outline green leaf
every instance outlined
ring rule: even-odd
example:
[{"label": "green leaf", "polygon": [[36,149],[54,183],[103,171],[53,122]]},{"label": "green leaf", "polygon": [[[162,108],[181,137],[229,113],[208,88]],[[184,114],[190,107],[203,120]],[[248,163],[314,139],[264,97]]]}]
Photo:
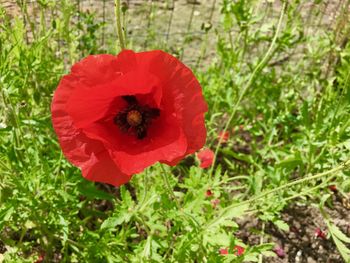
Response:
[{"label": "green leaf", "polygon": [[120,188],[120,192],[122,200],[123,200],[123,204],[126,206],[131,206],[133,205],[133,201],[130,193],[123,184]]},{"label": "green leaf", "polygon": [[0,213],[0,230],[2,230],[4,224],[9,220],[11,216],[14,211],[14,208],[13,207],[9,207],[9,208],[4,210],[1,212]]},{"label": "green leaf", "polygon": [[127,218],[127,214],[122,214],[121,216],[117,217],[110,217],[105,220],[102,224],[100,228],[101,230],[104,229],[109,229],[114,228],[118,225],[121,225]]},{"label": "green leaf", "polygon": [[265,244],[261,244],[254,246],[252,250],[256,250],[261,252],[262,251],[267,251],[272,250],[275,245],[274,243],[263,243]]},{"label": "green leaf", "polygon": [[278,167],[292,169],[296,168],[298,166],[302,167],[303,166],[303,162],[302,161],[299,157],[293,156],[291,157],[289,157],[277,163],[276,166]]},{"label": "green leaf", "polygon": [[78,191],[83,195],[89,198],[95,199],[108,200],[113,200],[114,198],[114,196],[110,194],[100,190],[96,188],[94,184],[86,182],[82,182],[78,184]]},{"label": "green leaf", "polygon": [[271,251],[262,251],[261,254],[262,254],[266,257],[277,257],[276,253]]},{"label": "green leaf", "polygon": [[148,236],[147,239],[142,255],[142,257],[147,259],[150,258],[151,254],[151,248],[152,240],[152,236]]},{"label": "green leaf", "polygon": [[319,205],[323,210],[325,202],[329,199],[331,195],[329,194],[324,194],[321,198]]},{"label": "green leaf", "polygon": [[339,239],[340,240],[346,243],[350,243],[350,238],[345,235],[336,225],[332,224],[331,224],[329,229],[332,233],[332,235],[333,235]]},{"label": "green leaf", "polygon": [[60,215],[58,215],[60,224],[62,226],[63,238],[63,245],[65,245],[65,244],[68,239],[69,229],[68,222]]},{"label": "green leaf", "polygon": [[334,236],[333,235],[333,239],[338,250],[342,256],[345,261],[346,262],[350,262],[350,251],[339,239]]},{"label": "green leaf", "polygon": [[307,101],[304,101],[303,105],[302,106],[301,113],[303,122],[306,127],[309,128],[311,124],[309,109],[309,106]]},{"label": "green leaf", "polygon": [[218,216],[215,220],[215,221],[208,225],[211,226],[208,228],[214,228],[223,225],[224,222],[228,219],[236,218],[242,216],[249,206],[248,204],[243,204],[245,205],[235,206],[237,207],[228,208],[224,209],[224,210],[221,215]]},{"label": "green leaf", "polygon": [[212,245],[216,245],[222,247],[220,246],[224,247],[227,246],[230,242],[230,237],[229,235],[225,233],[219,233],[215,232],[205,235],[206,242],[207,241]]},{"label": "green leaf", "polygon": [[272,222],[280,229],[284,231],[289,231],[289,225],[282,220],[276,220]]}]

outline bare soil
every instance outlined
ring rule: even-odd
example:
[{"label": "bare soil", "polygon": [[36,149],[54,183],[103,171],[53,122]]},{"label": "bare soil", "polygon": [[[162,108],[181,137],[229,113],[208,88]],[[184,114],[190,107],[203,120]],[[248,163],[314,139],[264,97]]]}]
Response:
[{"label": "bare soil", "polygon": [[[311,205],[304,205],[295,203],[283,211],[281,217],[290,226],[290,231],[286,232],[279,229],[274,224],[269,224],[265,226],[265,242],[274,242],[286,252],[284,257],[274,257],[265,258],[263,262],[280,263],[345,263],[331,238],[327,233],[327,228],[325,223],[318,208]],[[350,209],[345,205],[346,203],[339,193],[333,193],[332,199],[333,203],[333,207],[327,207],[326,210],[335,225],[346,235],[350,237]],[[241,231],[237,234],[245,243],[250,245],[255,244],[259,244],[261,236],[256,234],[256,230],[262,229],[262,222],[255,218],[248,218],[239,222]],[[323,238],[315,234],[318,228],[327,236]]]}]

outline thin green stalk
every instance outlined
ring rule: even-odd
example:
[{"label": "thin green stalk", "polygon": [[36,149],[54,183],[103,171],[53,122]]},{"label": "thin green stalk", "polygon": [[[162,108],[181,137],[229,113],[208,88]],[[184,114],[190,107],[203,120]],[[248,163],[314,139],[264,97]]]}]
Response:
[{"label": "thin green stalk", "polygon": [[172,0],[172,9],[170,14],[170,18],[169,18],[167,30],[166,37],[166,44],[168,44],[170,33],[172,23],[173,19],[174,12],[175,8],[175,0]]},{"label": "thin green stalk", "polygon": [[[242,90],[234,106],[231,114],[223,130],[224,134],[226,132],[228,128],[236,113],[238,106],[248,89],[251,85],[258,71],[262,69],[262,68],[266,63],[274,47],[281,28],[282,22],[285,12],[287,5],[287,1],[284,1],[281,11],[276,31],[273,39],[270,46],[265,55],[261,60],[252,73],[247,83]],[[217,157],[218,152],[222,143],[222,137],[220,137],[218,144],[216,148],[212,166],[210,170],[209,175],[211,178],[213,171],[214,167]]]},{"label": "thin green stalk", "polygon": [[[205,37],[204,41],[202,41],[201,47],[201,51],[200,55],[197,60],[195,67],[196,69],[198,68],[200,63],[202,60],[206,55],[208,43],[209,37],[209,30],[205,30]],[[208,21],[211,25],[212,24],[212,20],[215,9],[216,4],[216,0],[213,0],[212,4]]]},{"label": "thin green stalk", "polygon": [[[103,24],[105,24],[106,20],[106,0],[103,0],[103,5],[102,14]],[[103,26],[102,29],[102,46],[105,47],[105,26]]]},{"label": "thin green stalk", "polygon": [[[350,166],[350,159],[345,162],[332,169],[325,172],[316,174],[317,175],[310,176],[296,180],[281,186],[265,192],[250,199],[236,204],[231,205],[222,210],[222,211],[219,216],[215,218],[215,221],[219,220],[226,212],[227,211],[234,208],[252,203],[256,201],[269,195],[288,188],[292,187],[292,186],[304,183],[308,181],[314,180],[328,175],[337,173],[345,169]],[[209,226],[214,222],[211,222],[207,225]]]},{"label": "thin green stalk", "polygon": [[[264,241],[265,227],[265,222],[263,222],[262,225],[261,233],[260,238],[260,245],[263,245]],[[263,254],[261,254],[259,255],[259,259],[258,263],[263,263]]]},{"label": "thin green stalk", "polygon": [[194,15],[195,8],[195,4],[193,2],[191,12],[187,27],[187,31],[184,37],[184,41],[183,41],[181,53],[180,58],[180,60],[183,60],[184,55],[185,51],[185,48],[188,37],[189,37],[192,24]]},{"label": "thin green stalk", "polygon": [[[295,199],[299,198],[308,194],[318,189],[326,187],[329,182],[336,177],[336,174],[333,174],[332,176],[328,178],[322,183],[316,186],[306,190],[307,191],[302,191],[302,192],[292,196],[290,196],[286,198],[281,199],[281,202],[286,202]],[[245,212],[246,215],[253,214],[255,214],[259,212],[259,209],[252,209],[254,210],[249,210]]]},{"label": "thin green stalk", "polygon": [[154,21],[154,15],[153,17],[154,8],[154,4],[153,0],[151,0],[150,8],[147,16],[148,18],[146,27],[147,29],[147,35],[143,44],[143,47],[146,48],[147,48],[148,44],[148,41],[150,37],[150,33],[151,34],[153,29],[151,27],[152,21]]},{"label": "thin green stalk", "polygon": [[151,231],[146,223],[146,221],[143,214],[141,213],[139,213],[136,218],[136,219],[140,224],[144,226],[144,230],[145,230],[147,234],[147,238],[148,236],[152,236],[152,235]]},{"label": "thin green stalk", "polygon": [[306,190],[307,191],[302,191],[302,192],[297,194],[283,199],[284,202],[289,201],[293,199],[301,197],[313,192],[314,191],[320,188],[326,187],[329,182],[330,181],[335,178],[336,175],[334,175],[328,178],[322,183],[321,184]]},{"label": "thin green stalk", "polygon": [[163,165],[160,165],[162,170],[161,174],[164,182],[166,186],[167,190],[169,194],[174,200],[176,203],[177,208],[180,209],[180,205],[177,199],[171,186],[167,176],[166,173],[165,169],[164,169]]},{"label": "thin green stalk", "polygon": [[115,9],[116,25],[119,41],[120,47],[122,50],[125,49],[125,41],[122,27],[121,16],[121,7],[120,0],[115,0]]},{"label": "thin green stalk", "polygon": [[341,233],[336,234],[336,226],[332,222],[329,216],[326,212],[322,204],[319,207],[321,215],[322,215],[323,219],[326,224],[330,234],[337,248],[339,253],[340,253],[344,260],[344,262],[350,262],[350,255],[344,243],[349,243],[345,240],[342,240],[340,235],[339,234]]},{"label": "thin green stalk", "polygon": [[[0,161],[0,165],[8,171],[11,171],[11,168],[9,166],[8,167],[6,163],[1,160]],[[0,187],[1,189],[1,185],[0,183]]]}]

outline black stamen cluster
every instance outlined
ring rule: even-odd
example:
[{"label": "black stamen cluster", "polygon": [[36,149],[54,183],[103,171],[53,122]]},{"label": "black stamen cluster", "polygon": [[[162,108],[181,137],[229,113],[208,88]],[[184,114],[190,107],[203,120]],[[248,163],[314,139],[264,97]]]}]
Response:
[{"label": "black stamen cluster", "polygon": [[[129,105],[123,110],[118,113],[114,118],[114,123],[119,127],[122,132],[128,133],[132,133],[136,135],[138,139],[144,139],[147,135],[147,129],[153,119],[157,118],[160,114],[160,110],[156,108],[152,108],[146,105],[140,105],[137,100],[135,96],[124,96],[122,97]],[[127,116],[130,111],[137,111],[141,114],[142,118],[140,124],[136,126],[132,126],[128,123]]]}]

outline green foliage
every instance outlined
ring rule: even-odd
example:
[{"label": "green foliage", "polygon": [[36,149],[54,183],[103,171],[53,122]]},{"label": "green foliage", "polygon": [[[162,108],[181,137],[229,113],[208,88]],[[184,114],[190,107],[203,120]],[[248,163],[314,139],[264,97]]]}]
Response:
[{"label": "green foliage", "polygon": [[[91,183],[81,178],[79,170],[68,163],[62,154],[51,125],[50,108],[52,94],[62,76],[74,62],[86,55],[105,52],[114,53],[116,40],[108,38],[101,46],[101,34],[109,25],[98,20],[96,13],[79,10],[73,1],[38,1],[39,21],[31,20],[25,1],[17,1],[23,18],[11,18],[4,7],[0,7],[0,238],[0,247],[5,246],[4,262],[35,262],[42,253],[48,262],[230,262],[259,261],[260,256],[269,257],[274,246],[267,240],[254,244],[244,243],[237,234],[242,227],[239,220],[258,218],[259,222],[270,223],[287,232],[290,226],[281,218],[282,211],[296,198],[308,205],[315,203],[324,196],[324,188],[333,182],[345,196],[350,192],[350,173],[346,169],[315,180],[307,180],[275,192],[276,188],[290,185],[291,181],[329,170],[349,158],[350,148],[350,44],[339,44],[338,36],[349,32],[349,23],[345,23],[339,34],[322,27],[316,33],[310,34],[309,24],[304,24],[299,1],[290,3],[283,18],[282,28],[270,55],[255,76],[229,127],[231,138],[221,146],[212,176],[190,157],[174,168],[167,168],[156,165],[133,177],[131,183],[118,189],[105,185]],[[217,134],[225,125],[243,88],[270,46],[276,32],[277,16],[270,14],[278,7],[269,0],[264,13],[259,7],[260,1],[224,1],[220,1],[220,23],[205,32],[207,44],[210,32],[215,32],[214,59],[204,68],[194,68],[202,86],[209,106],[207,118],[208,140],[206,145],[214,150],[218,145]],[[162,17],[155,15],[156,8],[153,4],[140,14],[150,13],[145,39],[128,39],[130,45],[140,48],[160,47],[183,56],[187,44],[198,41],[188,31],[180,45],[170,45],[159,36],[153,23]],[[344,260],[349,259],[349,238],[324,215],[331,235]],[[219,255],[219,248],[232,248],[237,244],[245,248],[244,255]],[[166,172],[177,201],[170,195],[161,174]],[[44,15],[54,13],[54,17],[49,23]],[[202,51],[197,61],[202,61],[206,52]],[[212,190],[213,196],[205,196],[208,189]],[[212,205],[214,199],[220,199],[220,204]],[[312,20],[321,19],[316,13]]]}]

